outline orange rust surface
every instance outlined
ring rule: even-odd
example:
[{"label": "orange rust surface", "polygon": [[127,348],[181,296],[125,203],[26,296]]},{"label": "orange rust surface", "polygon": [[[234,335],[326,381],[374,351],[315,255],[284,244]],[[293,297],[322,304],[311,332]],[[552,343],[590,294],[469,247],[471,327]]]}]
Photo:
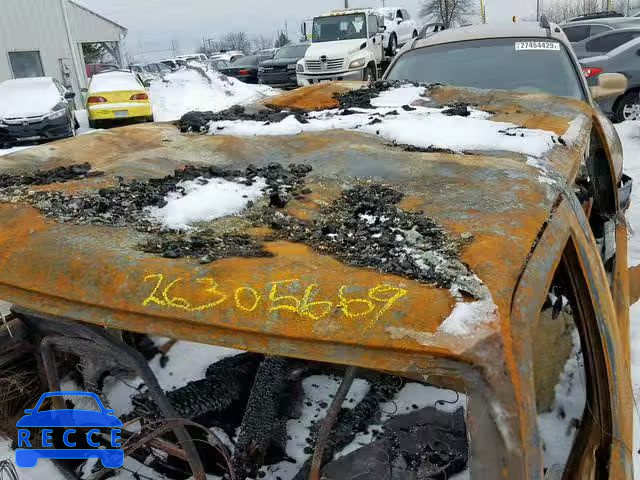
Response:
[{"label": "orange rust surface", "polygon": [[265,105],[280,108],[304,110],[309,111],[331,109],[339,107],[339,103],[335,96],[353,89],[361,88],[366,83],[362,82],[334,82],[327,84],[319,84],[300,89],[296,89],[265,101]]}]

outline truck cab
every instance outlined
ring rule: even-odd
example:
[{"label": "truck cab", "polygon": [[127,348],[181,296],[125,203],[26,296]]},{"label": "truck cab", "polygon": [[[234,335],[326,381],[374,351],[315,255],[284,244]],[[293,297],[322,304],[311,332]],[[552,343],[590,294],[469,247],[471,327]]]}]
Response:
[{"label": "truck cab", "polygon": [[[324,82],[340,80],[375,80],[378,76],[378,68],[383,59],[383,35],[382,22],[377,11],[369,9],[355,9],[331,12],[313,19],[311,37],[312,43],[304,58],[297,63],[297,79],[300,87]],[[308,32],[302,32],[306,37]]]}]

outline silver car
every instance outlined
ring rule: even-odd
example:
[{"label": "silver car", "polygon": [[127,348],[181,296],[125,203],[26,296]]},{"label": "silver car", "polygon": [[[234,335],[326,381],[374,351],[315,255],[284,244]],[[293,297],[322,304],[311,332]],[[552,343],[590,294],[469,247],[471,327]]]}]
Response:
[{"label": "silver car", "polygon": [[604,18],[589,20],[572,21],[561,25],[560,26],[571,43],[579,42],[595,35],[605,32],[625,28],[640,27],[640,18],[626,17],[613,17],[609,18]]},{"label": "silver car", "polygon": [[636,38],[640,37],[640,25],[637,27],[620,29],[607,31],[591,37],[576,43],[571,43],[577,58],[583,58],[597,56],[605,54]]},{"label": "silver car", "polygon": [[626,43],[603,55],[580,59],[583,68],[583,72],[590,86],[596,85],[601,74],[606,73],[621,73],[627,78],[628,84],[626,92],[619,96],[602,99],[598,102],[603,112],[612,117],[614,121],[619,122],[627,120],[640,120],[640,36]]}]

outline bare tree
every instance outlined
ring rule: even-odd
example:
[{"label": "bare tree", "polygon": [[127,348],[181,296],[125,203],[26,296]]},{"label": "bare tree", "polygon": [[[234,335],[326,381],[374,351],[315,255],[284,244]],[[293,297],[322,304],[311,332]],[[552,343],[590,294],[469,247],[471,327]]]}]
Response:
[{"label": "bare tree", "polygon": [[259,35],[254,38],[253,42],[253,46],[256,51],[264,50],[274,48],[275,40],[273,36]]},{"label": "bare tree", "polygon": [[457,23],[463,23],[466,16],[472,12],[476,5],[475,0],[423,0],[421,4],[420,13],[421,17],[435,18],[444,24],[446,28],[449,28]]}]

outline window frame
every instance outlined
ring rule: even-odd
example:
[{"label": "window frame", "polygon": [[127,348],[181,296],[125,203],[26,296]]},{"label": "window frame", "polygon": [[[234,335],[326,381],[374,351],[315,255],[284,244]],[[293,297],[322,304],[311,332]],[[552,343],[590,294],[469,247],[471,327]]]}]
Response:
[{"label": "window frame", "polygon": [[[12,50],[7,52],[8,61],[13,79],[26,78],[31,78],[44,77],[45,75],[44,66],[42,60],[42,55],[40,50],[35,49],[33,50]],[[37,54],[37,59],[41,74],[34,77],[20,77],[16,76],[14,65],[12,61],[12,54],[21,54],[23,53],[33,53]]]}]

